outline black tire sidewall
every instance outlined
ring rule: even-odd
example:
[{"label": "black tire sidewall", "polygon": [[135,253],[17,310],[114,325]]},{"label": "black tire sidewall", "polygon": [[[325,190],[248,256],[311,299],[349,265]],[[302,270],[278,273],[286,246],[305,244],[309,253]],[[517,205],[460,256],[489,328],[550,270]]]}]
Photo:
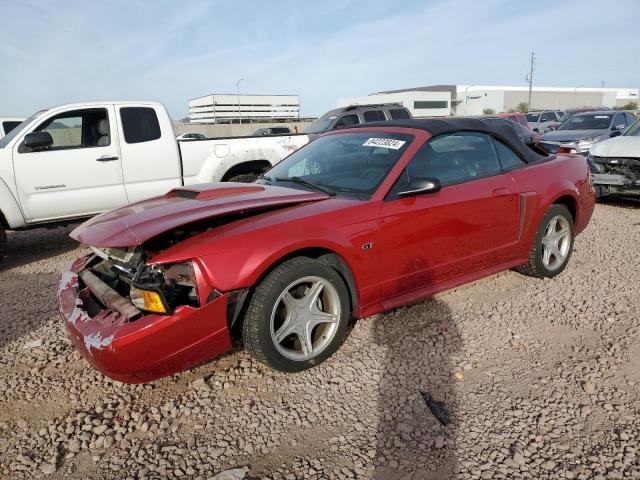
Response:
[{"label": "black tire sidewall", "polygon": [[[548,209],[540,223],[535,239],[535,245],[536,251],[534,260],[536,269],[541,273],[543,277],[552,278],[563,272],[572,256],[575,238],[575,228],[573,218],[567,207],[563,205],[553,204]],[[567,255],[562,265],[555,270],[551,270],[544,266],[542,258],[543,254],[542,249],[542,238],[551,219],[557,215],[561,215],[565,217],[570,226],[571,236],[569,250]]]},{"label": "black tire sidewall", "polygon": [[[338,349],[344,338],[350,315],[350,299],[346,284],[337,271],[331,267],[318,261],[309,258],[302,262],[294,262],[300,258],[285,263],[270,273],[256,289],[253,296],[259,296],[260,303],[265,307],[258,310],[250,305],[244,322],[255,322],[259,336],[252,340],[260,343],[259,348],[265,358],[263,360],[274,369],[285,372],[299,372],[320,364],[334,353]],[[339,298],[341,312],[337,330],[330,344],[315,358],[305,361],[296,361],[283,356],[277,349],[272,340],[270,331],[271,313],[276,301],[285,288],[298,279],[309,276],[317,276],[329,281],[335,288]]]},{"label": "black tire sidewall", "polygon": [[0,261],[4,258],[6,251],[8,241],[5,229],[1,226],[0,227]]}]

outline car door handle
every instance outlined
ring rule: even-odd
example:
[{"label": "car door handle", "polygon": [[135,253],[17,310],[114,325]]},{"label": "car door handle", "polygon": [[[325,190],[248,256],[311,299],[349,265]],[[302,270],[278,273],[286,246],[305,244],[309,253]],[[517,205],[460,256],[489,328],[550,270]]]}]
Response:
[{"label": "car door handle", "polygon": [[103,162],[115,161],[119,159],[117,156],[112,156],[104,155],[96,159],[96,161]]},{"label": "car door handle", "polygon": [[493,195],[494,197],[505,196],[509,194],[508,190],[505,188],[501,188],[493,190]]}]

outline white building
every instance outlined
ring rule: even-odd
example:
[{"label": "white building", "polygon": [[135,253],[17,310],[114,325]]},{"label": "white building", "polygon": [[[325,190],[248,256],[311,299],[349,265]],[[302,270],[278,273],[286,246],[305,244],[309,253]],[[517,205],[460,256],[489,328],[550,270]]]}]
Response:
[{"label": "white building", "polygon": [[[563,111],[577,108],[602,106],[607,108],[620,107],[630,102],[639,100],[640,89],[636,88],[564,87],[544,87],[534,86],[532,90],[530,110],[550,109]],[[516,108],[521,103],[529,103],[529,93],[528,86],[496,86],[456,85],[456,94],[454,102],[456,115],[481,115],[485,109],[493,109],[496,113],[505,112]]]},{"label": "white building", "polygon": [[188,100],[190,123],[233,123],[272,120],[277,121],[299,118],[300,102],[298,95],[259,95],[212,94]]},{"label": "white building", "polygon": [[339,99],[337,103],[338,107],[376,103],[400,103],[409,110],[414,117],[451,116],[451,97],[450,92],[432,91],[404,90],[395,92],[382,92],[366,96]]},{"label": "white building", "polygon": [[[489,86],[467,85],[435,85],[429,86],[398,90],[378,92],[367,96],[348,98],[338,100],[338,107],[353,104],[378,103],[401,103],[410,110],[414,117],[480,115],[489,109],[497,113],[513,110],[522,102],[528,103],[528,86]],[[556,110],[567,110],[589,106],[600,106],[608,108],[620,107],[632,101],[640,102],[640,88],[619,88],[579,87],[571,88],[534,86],[532,90],[531,110],[551,109]]]}]

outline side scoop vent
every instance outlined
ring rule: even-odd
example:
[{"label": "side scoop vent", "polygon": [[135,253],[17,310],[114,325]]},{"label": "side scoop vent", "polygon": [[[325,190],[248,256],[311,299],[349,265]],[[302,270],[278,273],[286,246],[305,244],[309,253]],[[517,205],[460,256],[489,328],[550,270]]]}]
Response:
[{"label": "side scoop vent", "polygon": [[226,197],[256,193],[264,191],[264,187],[255,185],[257,186],[236,186],[209,188],[204,189],[196,187],[197,188],[180,188],[172,190],[166,194],[166,198],[172,198],[176,197],[178,198],[204,200],[222,197]]}]

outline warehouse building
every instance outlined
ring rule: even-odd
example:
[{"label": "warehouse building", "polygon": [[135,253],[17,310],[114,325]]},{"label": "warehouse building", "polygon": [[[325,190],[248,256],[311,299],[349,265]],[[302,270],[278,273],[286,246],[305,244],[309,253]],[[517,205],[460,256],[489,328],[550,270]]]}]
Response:
[{"label": "warehouse building", "polygon": [[283,121],[299,118],[300,102],[298,95],[261,95],[212,94],[188,100],[189,114],[190,123],[243,123],[259,121]]},{"label": "warehouse building", "polygon": [[[529,94],[528,86],[488,86],[466,85],[434,85],[429,86],[379,92],[367,96],[348,98],[338,100],[338,106],[354,104],[397,102],[408,108],[415,117],[423,117],[481,115],[488,110],[492,110],[496,113],[505,112],[516,109],[520,103],[528,103]],[[608,108],[621,107],[633,101],[639,102],[640,88],[617,88],[577,87],[573,88],[551,87],[536,87],[532,89],[531,110],[551,109],[556,110],[565,110],[589,106],[602,106]]]}]

